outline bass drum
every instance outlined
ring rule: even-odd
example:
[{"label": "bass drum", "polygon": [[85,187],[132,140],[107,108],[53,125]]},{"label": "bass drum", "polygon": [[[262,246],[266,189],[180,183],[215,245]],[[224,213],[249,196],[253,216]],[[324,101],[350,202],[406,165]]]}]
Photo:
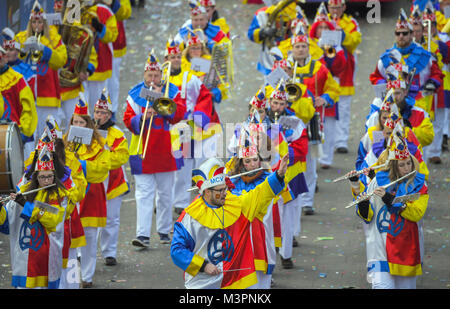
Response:
[{"label": "bass drum", "polygon": [[9,123],[0,123],[0,193],[7,194],[16,192],[16,186],[19,182],[24,172],[24,152],[22,140],[19,128],[17,124],[13,122]]}]

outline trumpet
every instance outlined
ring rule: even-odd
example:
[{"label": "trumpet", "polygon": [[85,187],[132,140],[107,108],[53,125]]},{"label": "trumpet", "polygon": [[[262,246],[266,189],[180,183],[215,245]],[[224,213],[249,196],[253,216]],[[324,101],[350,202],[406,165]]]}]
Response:
[{"label": "trumpet", "polygon": [[302,93],[301,88],[297,85],[296,72],[298,64],[298,63],[299,62],[295,61],[292,79],[291,78],[291,82],[287,83],[286,86],[286,90],[288,94],[288,101],[292,102],[296,101],[301,97]]},{"label": "trumpet", "polygon": [[[373,191],[369,193],[360,197],[345,207],[345,208],[349,208],[356,205],[361,202],[366,200],[371,199],[369,198],[375,194],[375,192]],[[386,189],[395,184],[413,175],[418,171],[415,170],[405,175],[390,183],[383,186],[381,186],[381,188]]]},{"label": "trumpet", "polygon": [[[364,173],[364,168],[363,170],[357,171],[357,172],[352,174],[348,173],[345,175],[337,178],[333,180],[333,183],[339,182],[339,181],[351,178],[352,177],[360,175]],[[386,161],[386,163],[380,165],[369,167],[370,169],[374,170],[383,168],[387,166],[388,165],[388,161]]]},{"label": "trumpet", "polygon": [[324,52],[327,58],[334,58],[336,55],[336,50],[333,46],[329,45],[324,45],[323,50],[324,48]]},{"label": "trumpet", "polygon": [[[42,52],[38,50],[33,50],[31,51],[30,52],[31,61],[34,63],[38,63],[42,56]],[[38,36],[36,32],[34,36],[37,38],[37,44],[39,44],[40,43],[41,35],[40,33]]]}]

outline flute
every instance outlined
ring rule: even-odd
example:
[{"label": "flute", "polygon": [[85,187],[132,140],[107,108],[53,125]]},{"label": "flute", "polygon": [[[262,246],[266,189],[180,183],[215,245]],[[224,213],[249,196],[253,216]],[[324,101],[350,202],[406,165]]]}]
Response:
[{"label": "flute", "polygon": [[[372,192],[366,195],[362,196],[351,203],[344,208],[349,208],[358,204],[358,203],[368,199],[373,195],[376,193],[373,190]],[[416,173],[417,171],[415,170],[411,172],[390,183],[383,186],[381,186],[381,188],[386,189],[391,186]]]},{"label": "flute", "polygon": [[[337,178],[333,180],[333,183],[339,182],[339,181],[351,178],[352,177],[357,176],[364,173],[364,169],[361,170],[356,172],[352,174],[348,173],[343,176]],[[370,167],[368,168],[374,170],[382,168],[388,165],[388,161],[386,161],[386,163],[379,165]]]},{"label": "flute", "polygon": [[[264,167],[260,167],[260,168],[250,171],[245,172],[228,177],[231,179],[235,178],[248,174],[259,171],[265,169]],[[196,186],[194,186],[187,190],[189,192],[200,189]]]},{"label": "flute", "polygon": [[[56,185],[56,183],[43,187],[32,190],[22,193],[20,191],[15,194],[21,194],[25,196],[26,195],[36,192],[52,187]],[[0,199],[0,202],[5,202],[9,201],[13,199],[11,196],[7,196],[7,197]]]}]

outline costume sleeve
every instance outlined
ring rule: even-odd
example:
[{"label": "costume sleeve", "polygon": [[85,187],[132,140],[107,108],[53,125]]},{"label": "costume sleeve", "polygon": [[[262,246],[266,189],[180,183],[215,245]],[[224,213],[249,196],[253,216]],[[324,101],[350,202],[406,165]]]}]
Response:
[{"label": "costume sleeve", "polygon": [[264,25],[260,25],[263,15],[268,15],[263,11],[259,11],[257,12],[256,12],[249,27],[247,34],[248,38],[253,42],[260,44],[263,42],[260,38],[259,34],[261,29]]},{"label": "costume sleeve", "polygon": [[327,71],[326,80],[323,89],[323,93],[320,97],[324,98],[328,105],[325,107],[332,107],[339,100],[340,86],[334,79],[332,76],[331,72]]},{"label": "costume sleeve", "polygon": [[[49,206],[55,208],[55,213],[45,210],[42,215],[40,214],[41,210],[37,207],[35,207],[35,203],[26,202],[23,208],[23,210],[20,216],[26,220],[28,220],[32,224],[37,221],[39,221],[48,233],[54,232],[58,224],[62,222],[64,218],[64,213],[65,209],[60,205],[51,205]],[[17,208],[21,206],[16,205]]]},{"label": "costume sleeve", "polygon": [[22,106],[22,111],[20,117],[20,123],[19,127],[21,131],[22,135],[24,135],[25,139],[32,137],[37,126],[37,114],[35,102],[33,93],[31,89],[27,84],[23,78],[17,83],[19,94],[19,99]]},{"label": "costume sleeve", "polygon": [[289,166],[293,165],[299,161],[301,161],[306,162],[306,156],[308,152],[308,137],[307,130],[304,128],[302,131],[301,136],[295,140],[290,143],[289,143],[288,147],[289,161]]},{"label": "costume sleeve", "polygon": [[183,120],[186,112],[186,99],[182,99],[181,97],[181,93],[179,91],[174,99],[174,103],[175,102],[177,107],[176,108],[175,114],[171,117],[168,118],[168,119],[171,124],[175,124]]},{"label": "costume sleeve", "polygon": [[195,125],[204,129],[211,123],[212,117],[214,113],[212,98],[210,91],[202,84],[200,87],[200,89],[196,104],[194,108],[193,117]]},{"label": "costume sleeve", "polygon": [[415,135],[419,141],[423,148],[424,147],[429,145],[433,142],[434,138],[434,132],[433,125],[429,118],[430,117],[424,117],[422,121],[419,126],[413,127],[412,131]]},{"label": "costume sleeve", "polygon": [[400,215],[404,218],[408,220],[413,222],[417,222],[421,220],[423,217],[426,211],[428,203],[429,198],[428,191],[426,184],[424,184],[420,191],[419,190],[420,195],[419,199],[415,201],[409,202],[406,203],[406,208],[402,211]]},{"label": "costume sleeve", "polygon": [[86,165],[86,179],[88,183],[99,183],[104,181],[107,177],[111,166],[110,151],[105,149],[101,149],[97,155],[94,160],[80,160],[82,166],[84,161]]},{"label": "costume sleeve", "polygon": [[[294,101],[290,107],[295,113],[298,118],[299,118],[306,124],[311,120],[314,115],[315,111],[312,98],[311,96],[312,94],[308,91],[306,87],[301,87],[302,93],[302,95],[298,100]],[[302,84],[298,84],[299,86]]]},{"label": "costume sleeve", "polygon": [[114,14],[108,14],[103,12],[99,12],[99,10],[98,9],[99,15],[98,13],[99,20],[104,26],[104,27],[102,32],[97,34],[97,35],[102,42],[106,44],[114,42],[117,38],[118,34],[117,20]]},{"label": "costume sleeve", "polygon": [[109,146],[110,150],[110,154],[111,170],[113,170],[119,168],[127,162],[129,157],[128,144],[127,140],[122,132],[119,131],[114,129],[114,132],[116,132],[114,140],[112,145]]},{"label": "costume sleeve", "polygon": [[131,17],[132,11],[130,0],[114,0],[113,3],[112,10],[116,17],[117,22],[118,21],[122,21],[127,19]]},{"label": "costume sleeve", "polygon": [[355,165],[356,170],[358,170],[358,171],[362,169],[361,166],[363,164],[364,160],[366,157],[369,150],[370,145],[372,144],[368,133],[366,133],[361,139],[359,144],[356,162]]},{"label": "costume sleeve", "polygon": [[42,57],[40,62],[48,63],[49,67],[53,69],[53,70],[57,70],[61,68],[66,64],[67,60],[67,48],[63,43],[60,35],[53,32],[57,30],[52,30],[50,35],[53,42],[50,42],[47,40],[42,39],[42,44],[45,45]]},{"label": "costume sleeve", "polygon": [[264,182],[257,186],[252,190],[244,194],[239,196],[239,198],[241,201],[242,208],[242,212],[247,219],[251,222],[258,214],[267,213],[267,207],[272,204],[270,203],[275,196],[282,192],[282,191],[285,186],[284,181],[280,182],[275,172],[274,172],[266,178]]},{"label": "costume sleeve", "polygon": [[179,223],[179,219],[174,225],[174,232],[170,250],[171,257],[175,265],[179,267],[192,276],[197,275],[205,259],[193,253],[195,245],[195,242],[193,238],[180,222]]},{"label": "costume sleeve", "polygon": [[129,96],[128,95],[127,102],[127,106],[123,116],[123,121],[125,125],[130,132],[135,135],[139,135],[140,133],[140,122],[142,113],[136,113],[135,109],[132,106],[132,105],[136,107],[136,108],[140,108],[137,104],[133,102],[133,99]]},{"label": "costume sleeve", "polygon": [[349,53],[354,54],[355,51],[358,46],[361,42],[362,40],[362,36],[357,21],[353,18],[347,18],[349,17],[342,19],[342,22],[340,23],[341,29],[342,27],[343,35],[342,46],[346,48]]},{"label": "costume sleeve", "polygon": [[382,66],[382,62],[383,61],[379,60],[377,65],[374,71],[370,74],[369,79],[372,85],[374,85],[386,83],[386,78],[383,74],[380,69]]}]

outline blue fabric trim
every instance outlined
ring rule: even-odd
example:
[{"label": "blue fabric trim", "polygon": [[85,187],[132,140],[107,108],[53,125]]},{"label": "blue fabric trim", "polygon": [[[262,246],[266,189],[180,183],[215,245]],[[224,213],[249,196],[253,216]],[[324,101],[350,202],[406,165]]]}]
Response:
[{"label": "blue fabric trim", "polygon": [[279,182],[275,171],[272,174],[267,177],[267,179],[272,190],[275,195],[278,195],[283,189],[285,185],[284,181],[280,182]]},{"label": "blue fabric trim", "polygon": [[388,262],[386,261],[374,261],[367,265],[367,271],[369,272],[373,271],[374,272],[388,272],[390,271]]},{"label": "blue fabric trim", "polygon": [[216,88],[211,89],[210,91],[213,96],[213,101],[217,103],[220,103],[222,100],[222,95],[220,89]]},{"label": "blue fabric trim", "polygon": [[180,222],[175,222],[174,227],[174,231],[170,251],[171,258],[175,265],[184,270],[188,268],[194,256],[193,251],[195,247],[195,241],[189,233]]},{"label": "blue fabric trim", "polygon": [[364,161],[365,158],[367,154],[367,150],[364,147],[362,142],[359,143],[357,158],[355,163],[355,167],[357,171],[361,170],[361,166]]},{"label": "blue fabric trim", "polygon": [[25,220],[29,220],[31,218],[34,207],[34,203],[32,203],[27,201],[24,206],[21,215],[20,213],[20,217],[24,219]]},{"label": "blue fabric trim", "polygon": [[328,108],[333,107],[334,103],[335,103],[327,93],[325,93],[320,96],[324,99],[325,99],[328,105],[329,106],[325,106]]},{"label": "blue fabric trim", "polygon": [[90,76],[91,75],[95,72],[95,69],[96,71],[95,67],[92,63],[88,63],[87,70]]},{"label": "blue fabric trim", "polygon": [[111,9],[114,14],[116,14],[118,10],[119,10],[121,6],[121,2],[118,0],[114,0],[112,4]]},{"label": "blue fabric trim", "polygon": [[[26,285],[27,277],[25,276],[12,276],[12,281],[11,285],[14,287],[24,287],[25,289]],[[49,281],[48,284],[48,288],[51,289],[59,289],[60,279],[55,280],[57,281]]]},{"label": "blue fabric trim", "polygon": [[449,52],[447,44],[441,41],[438,41],[439,50],[444,59],[448,57],[448,52]]},{"label": "blue fabric trim", "polygon": [[266,273],[267,275],[271,275],[273,272],[275,268],[275,264],[268,264]]},{"label": "blue fabric trim", "polygon": [[21,135],[22,141],[25,145],[25,143],[32,142],[34,141],[34,137],[33,135],[29,137],[24,135],[22,132]]},{"label": "blue fabric trim", "polygon": [[209,124],[211,120],[204,112],[200,111],[194,111],[193,114],[193,119],[195,124],[203,129]]},{"label": "blue fabric trim", "polygon": [[41,58],[41,62],[46,63],[48,63],[52,55],[52,50],[46,46],[44,46],[43,54]]},{"label": "blue fabric trim", "polygon": [[235,195],[242,195],[242,191],[244,191],[248,192],[254,189],[260,184],[265,181],[266,178],[271,175],[271,173],[266,171],[263,171],[260,176],[249,183],[244,182],[241,177],[239,177],[231,179],[232,183],[236,186],[235,187],[231,192]]},{"label": "blue fabric trim", "polygon": [[25,63],[19,59],[15,60],[17,61],[12,62],[8,62],[8,65],[16,71],[24,76],[25,80],[30,80],[28,79],[32,78],[35,73],[32,69],[31,66]]},{"label": "blue fabric trim", "polygon": [[143,114],[139,114],[133,117],[132,118],[130,122],[131,126],[132,133],[136,135],[138,135],[140,134],[141,126],[140,128],[141,116]]},{"label": "blue fabric trim", "polygon": [[100,40],[101,39],[105,36],[106,32],[106,27],[107,26],[103,25],[103,28],[101,32],[97,32],[97,36]]}]

